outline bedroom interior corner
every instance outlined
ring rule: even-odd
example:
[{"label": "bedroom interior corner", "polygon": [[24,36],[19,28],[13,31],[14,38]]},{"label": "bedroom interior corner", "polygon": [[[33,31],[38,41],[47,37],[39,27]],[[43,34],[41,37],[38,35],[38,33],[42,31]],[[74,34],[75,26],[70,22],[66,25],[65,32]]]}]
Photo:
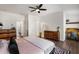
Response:
[{"label": "bedroom interior corner", "polygon": [[[67,24],[66,22],[68,19],[68,22],[75,22],[79,22],[78,19],[79,19],[78,15],[79,17],[79,7],[78,9],[79,4],[75,5],[76,4],[9,4],[11,5],[7,4],[1,4],[0,7],[0,24],[1,22],[3,26],[0,27],[0,54],[75,54],[79,54],[79,25],[78,23],[76,24]],[[32,10],[30,9],[33,8]],[[43,9],[40,8],[45,8]],[[44,11],[41,11],[42,10]],[[19,50],[19,53],[18,52]]]}]

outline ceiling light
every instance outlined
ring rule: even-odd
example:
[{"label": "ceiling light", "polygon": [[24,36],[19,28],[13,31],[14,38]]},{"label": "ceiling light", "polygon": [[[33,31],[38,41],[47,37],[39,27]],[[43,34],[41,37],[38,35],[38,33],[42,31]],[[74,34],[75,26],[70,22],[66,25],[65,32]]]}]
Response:
[{"label": "ceiling light", "polygon": [[36,11],[39,11],[39,9],[36,9]]}]

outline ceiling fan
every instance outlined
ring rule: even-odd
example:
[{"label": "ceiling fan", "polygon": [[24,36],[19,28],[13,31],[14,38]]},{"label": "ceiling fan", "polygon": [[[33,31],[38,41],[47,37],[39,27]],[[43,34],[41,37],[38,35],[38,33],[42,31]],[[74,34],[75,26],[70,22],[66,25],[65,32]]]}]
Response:
[{"label": "ceiling fan", "polygon": [[41,10],[42,11],[46,11],[48,9],[40,8],[44,5],[42,4],[39,5],[35,7],[28,7],[32,9],[31,12],[37,11],[39,14]]}]

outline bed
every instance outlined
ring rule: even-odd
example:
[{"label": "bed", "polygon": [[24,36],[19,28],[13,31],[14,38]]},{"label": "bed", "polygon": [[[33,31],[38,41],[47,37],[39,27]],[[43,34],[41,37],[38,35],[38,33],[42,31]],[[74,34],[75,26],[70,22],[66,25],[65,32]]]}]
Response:
[{"label": "bed", "polygon": [[[48,54],[52,51],[55,46],[55,44],[53,42],[40,38],[32,36],[27,37],[21,38],[16,39],[16,42],[18,46],[19,52],[21,54]],[[3,42],[6,44],[4,44],[4,48],[2,49],[1,47],[0,50],[3,50],[1,51],[0,52],[0,54],[9,54],[9,53],[7,49],[8,43],[8,41]],[[6,42],[7,43],[5,43],[5,42]]]}]

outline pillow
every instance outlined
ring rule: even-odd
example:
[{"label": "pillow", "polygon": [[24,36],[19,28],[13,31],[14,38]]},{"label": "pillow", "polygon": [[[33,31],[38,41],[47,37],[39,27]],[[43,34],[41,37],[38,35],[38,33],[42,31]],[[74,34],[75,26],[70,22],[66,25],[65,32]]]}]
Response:
[{"label": "pillow", "polygon": [[8,48],[10,54],[19,54],[19,52],[17,44],[15,40],[16,39],[11,38],[9,43]]},{"label": "pillow", "polygon": [[17,46],[15,44],[11,44],[9,47],[9,53],[12,54],[19,54],[19,52]]}]

